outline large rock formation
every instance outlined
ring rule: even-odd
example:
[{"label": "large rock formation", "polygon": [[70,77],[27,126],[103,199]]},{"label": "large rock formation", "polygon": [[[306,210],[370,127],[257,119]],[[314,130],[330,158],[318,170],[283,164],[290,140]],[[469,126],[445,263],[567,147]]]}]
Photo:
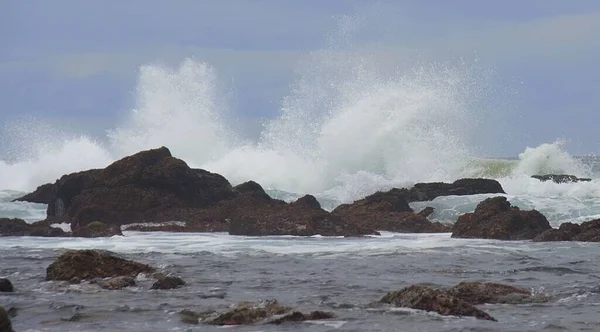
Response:
[{"label": "large rock formation", "polygon": [[580,225],[567,222],[560,225],[559,229],[550,229],[540,234],[533,239],[535,242],[558,241],[571,241],[594,242],[600,242],[600,219],[597,219],[585,222]]},{"label": "large rock formation", "polygon": [[134,277],[141,273],[153,274],[156,270],[148,265],[124,259],[116,256],[108,252],[97,250],[69,250],[57,258],[46,270],[46,280],[62,280],[66,281],[79,280],[90,280],[98,278],[119,277],[123,276]]},{"label": "large rock formation", "polygon": [[505,193],[501,185],[498,181],[491,179],[485,179],[477,178],[475,179],[460,179],[450,184],[438,182],[430,183],[417,183],[410,189],[402,189],[405,195],[407,202],[422,201],[429,201],[440,196],[463,195],[488,194],[503,194]]},{"label": "large rock formation", "polygon": [[406,197],[406,190],[393,189],[386,192],[378,192],[363,199],[356,201],[351,204],[342,204],[332,211],[332,214],[360,226],[385,231],[407,233],[419,233],[450,232],[450,226],[444,225],[437,222],[431,222],[426,218],[434,209],[429,208],[417,214],[415,214],[408,204]]},{"label": "large rock formation", "polygon": [[33,192],[13,200],[14,201],[32,202],[33,203],[50,204],[51,200],[52,201],[55,194],[53,189],[55,188],[53,184],[45,184],[40,186]]},{"label": "large rock formation", "polygon": [[[90,222],[98,222],[108,225],[140,224],[137,230],[216,231],[227,231],[236,235],[329,235],[333,236],[374,234],[374,230],[348,223],[322,209],[314,197],[307,196],[291,204],[269,197],[260,185],[251,181],[233,188],[223,176],[202,170],[189,168],[186,163],[172,156],[167,148],[143,151],[115,162],[106,168],[75,173],[61,177],[52,187],[53,196],[48,205],[48,219],[54,222],[70,222],[74,235],[86,236],[99,234],[84,229]],[[149,223],[164,223],[173,221],[183,222],[175,225],[171,223],[163,226],[142,226]],[[114,232],[99,233],[109,236]],[[42,193],[33,193],[29,196],[36,196]]]},{"label": "large rock formation", "polygon": [[457,238],[473,238],[488,239],[511,240],[521,240],[532,239],[547,230],[551,229],[549,222],[543,215],[536,210],[527,211],[523,211],[516,207],[512,207],[505,197],[497,197],[489,198],[478,204],[474,212],[461,215],[453,227],[452,237]]},{"label": "large rock formation", "polygon": [[549,174],[545,175],[536,175],[530,176],[543,182],[547,181],[551,181],[556,183],[560,183],[583,182],[588,182],[592,180],[589,178],[579,178],[573,175],[559,174]]}]

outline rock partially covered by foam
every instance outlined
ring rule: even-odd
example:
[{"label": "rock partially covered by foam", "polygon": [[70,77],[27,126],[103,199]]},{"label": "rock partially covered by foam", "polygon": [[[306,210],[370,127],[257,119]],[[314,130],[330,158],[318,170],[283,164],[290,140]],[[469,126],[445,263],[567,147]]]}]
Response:
[{"label": "rock partially covered by foam", "polygon": [[354,202],[350,204],[342,204],[332,211],[333,215],[338,216],[348,221],[366,228],[372,228],[377,230],[384,231],[407,233],[425,233],[446,232],[450,232],[450,226],[444,225],[437,222],[431,222],[426,217],[433,212],[433,208],[428,208],[416,215],[408,204],[405,190],[393,189],[386,192],[378,192],[363,199]]},{"label": "rock partially covered by foam", "polygon": [[584,182],[588,182],[592,180],[589,178],[579,178],[573,175],[559,174],[548,174],[544,175],[536,175],[530,176],[543,182],[547,181],[551,181],[557,183],[563,183]]},{"label": "rock partially covered by foam", "polygon": [[457,238],[473,238],[488,239],[511,240],[530,240],[547,230],[552,229],[546,217],[536,210],[527,211],[523,211],[516,207],[512,207],[505,197],[500,196],[487,199],[478,204],[474,212],[461,215],[453,227],[452,237]]}]

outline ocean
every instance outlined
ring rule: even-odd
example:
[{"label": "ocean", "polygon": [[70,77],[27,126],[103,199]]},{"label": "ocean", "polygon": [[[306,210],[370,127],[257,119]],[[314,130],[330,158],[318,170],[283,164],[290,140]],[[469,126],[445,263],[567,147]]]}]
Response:
[{"label": "ocean", "polygon": [[[600,331],[600,271],[595,243],[542,243],[452,239],[449,234],[384,234],[367,238],[238,237],[220,233],[208,234],[141,233],[125,231],[123,237],[91,239],[12,237],[0,238],[0,276],[14,281],[16,293],[0,295],[0,305],[18,308],[13,324],[16,331],[217,331],[215,327],[186,325],[177,317],[180,310],[226,306],[241,300],[278,299],[281,303],[302,309],[334,311],[338,317],[330,321],[282,326],[255,326],[234,328],[240,331]],[[23,118],[5,125],[1,134],[5,138],[0,163],[0,217],[16,217],[31,222],[45,218],[45,205],[9,201],[69,172],[102,167],[121,157],[144,149],[165,146],[188,164],[222,174],[234,184],[253,179],[265,187],[271,196],[289,201],[308,193],[316,196],[326,210],[392,187],[409,187],[417,182],[450,181],[467,177],[497,178],[512,205],[541,211],[554,227],[566,221],[578,223],[600,217],[600,157],[572,157],[559,140],[528,148],[525,142],[521,153],[510,158],[488,158],[476,144],[476,122],[485,120],[486,114],[478,108],[482,85],[470,68],[424,67],[403,74],[371,72],[363,63],[317,55],[311,59],[321,66],[307,66],[282,102],[280,115],[266,121],[258,137],[250,139],[239,133],[220,94],[217,72],[208,64],[188,58],[177,68],[149,65],[140,68],[135,109],[123,116],[124,120],[101,137],[77,134],[42,120]],[[482,305],[498,322],[448,317],[406,309],[380,310],[367,307],[387,293],[415,283],[449,287],[465,280],[504,282],[553,297],[549,303],[520,305]],[[102,248],[180,275],[189,285],[173,291],[148,291],[148,280],[139,280],[139,286],[118,291],[101,291],[89,285],[68,285],[44,281],[46,267],[65,249]],[[429,205],[436,209],[430,219],[451,223],[489,195],[439,197],[430,202],[411,203],[415,211]],[[593,178],[590,182],[559,184],[534,180],[532,174],[561,173]],[[71,316],[75,308],[86,315],[81,321],[60,321]],[[202,298],[208,294],[224,294],[223,298]]]}]

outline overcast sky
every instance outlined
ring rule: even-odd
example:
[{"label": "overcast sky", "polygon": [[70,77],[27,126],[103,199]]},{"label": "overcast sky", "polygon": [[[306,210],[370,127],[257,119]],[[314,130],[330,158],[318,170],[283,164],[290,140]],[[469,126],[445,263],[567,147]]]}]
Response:
[{"label": "overcast sky", "polygon": [[270,0],[187,0],[169,1],[147,0],[52,0],[0,0],[0,123],[25,114],[43,115],[100,136],[133,107],[137,75],[140,65],[158,61],[175,66],[188,56],[210,63],[233,88],[231,104],[235,113],[247,120],[246,135],[257,134],[259,119],[275,116],[294,76],[300,57],[311,51],[327,47],[328,38],[338,28],[343,16],[359,17],[363,27],[354,40],[358,43],[378,45],[376,50],[400,59],[414,57],[434,61],[444,61],[477,55],[481,65],[493,69],[495,90],[500,92],[487,103],[496,111],[493,135],[487,135],[483,144],[495,155],[514,156],[526,147],[562,138],[567,140],[569,151],[574,154],[600,153],[598,129],[600,116],[600,0],[565,0],[492,1],[471,0],[437,1],[387,1],[373,6],[370,1],[346,0]]}]

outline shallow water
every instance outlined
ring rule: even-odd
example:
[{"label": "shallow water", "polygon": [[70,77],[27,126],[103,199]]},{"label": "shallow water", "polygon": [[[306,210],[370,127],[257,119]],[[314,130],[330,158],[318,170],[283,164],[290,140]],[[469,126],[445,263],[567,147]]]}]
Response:
[{"label": "shallow water", "polygon": [[[13,320],[15,331],[217,331],[217,327],[187,325],[181,322],[177,313],[184,309],[201,310],[225,307],[241,300],[278,299],[281,303],[305,310],[326,310],[335,312],[339,318],[320,324],[305,323],[286,326],[255,326],[234,328],[239,331],[555,331],[562,330],[579,331],[600,329],[600,268],[597,263],[597,244],[571,243],[541,243],[451,239],[449,234],[406,235],[385,233],[381,236],[363,239],[274,237],[260,238],[231,236],[224,234],[181,234],[125,232],[126,236],[98,239],[2,238],[0,245],[0,274],[11,279],[17,289],[17,293],[0,295],[0,303],[18,308],[18,316]],[[498,319],[498,323],[465,318],[447,317],[411,310],[375,310],[366,308],[366,304],[379,299],[387,292],[417,283],[426,283],[438,286],[450,286],[464,280],[505,282],[553,296],[549,303],[522,305],[483,305],[483,309]],[[168,291],[148,291],[151,280],[139,280],[138,287],[117,291],[100,290],[91,285],[66,285],[60,282],[44,282],[45,269],[64,249],[99,248],[115,251],[129,258],[150,264],[183,277],[189,283],[181,289]],[[90,316],[78,322],[55,321],[72,316],[73,306],[81,306],[80,312]],[[225,299],[202,299],[201,294],[226,293]]]}]

